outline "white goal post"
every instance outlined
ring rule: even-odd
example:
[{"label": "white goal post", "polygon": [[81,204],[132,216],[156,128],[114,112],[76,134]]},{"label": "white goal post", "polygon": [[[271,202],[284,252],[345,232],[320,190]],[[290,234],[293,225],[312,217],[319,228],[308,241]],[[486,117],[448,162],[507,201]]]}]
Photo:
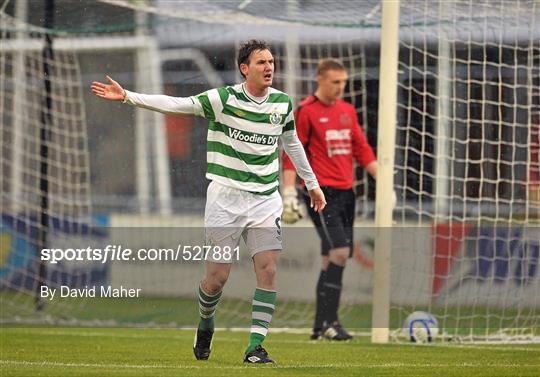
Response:
[{"label": "white goal post", "polygon": [[397,66],[399,47],[399,1],[383,2],[382,11],[380,72],[379,77],[379,88],[378,157],[375,224],[376,228],[373,290],[372,343],[386,343],[389,337],[390,293],[390,263],[392,244],[391,232],[393,208],[391,198],[393,194],[395,139],[395,129],[397,106]]}]

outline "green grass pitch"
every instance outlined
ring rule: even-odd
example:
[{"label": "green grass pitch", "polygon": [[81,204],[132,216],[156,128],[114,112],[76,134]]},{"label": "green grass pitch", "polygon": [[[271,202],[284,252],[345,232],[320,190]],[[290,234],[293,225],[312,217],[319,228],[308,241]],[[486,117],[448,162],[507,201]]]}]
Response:
[{"label": "green grass pitch", "polygon": [[107,328],[7,327],[1,328],[0,359],[1,376],[232,376],[311,376],[315,375],[338,376],[483,376],[538,376],[540,368],[540,345],[521,344],[515,345],[465,345],[455,344],[449,345],[435,344],[423,345],[401,344],[375,345],[370,343],[368,337],[357,337],[347,344],[324,341],[312,342],[306,334],[270,333],[265,343],[266,348],[277,363],[271,366],[243,365],[242,359],[248,332],[216,331],[212,355],[209,361],[195,361],[192,351],[194,331],[173,329]]}]

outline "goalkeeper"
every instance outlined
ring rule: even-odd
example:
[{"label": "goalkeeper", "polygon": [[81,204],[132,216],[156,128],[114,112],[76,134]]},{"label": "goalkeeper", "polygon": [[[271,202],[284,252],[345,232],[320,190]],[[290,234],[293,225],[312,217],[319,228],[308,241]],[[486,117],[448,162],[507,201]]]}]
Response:
[{"label": "goalkeeper", "polygon": [[[297,133],[329,204],[320,215],[309,207],[308,211],[321,240],[322,264],[316,290],[316,313],[311,339],[327,338],[333,340],[348,340],[353,337],[339,324],[338,313],[344,267],[352,254],[353,226],[355,211],[355,195],[353,191],[353,158],[370,174],[375,178],[377,170],[376,158],[359,125],[354,107],[341,99],[348,79],[345,67],[337,59],[324,59],[319,62],[317,73],[318,86],[316,92],[300,103],[296,111]],[[301,217],[295,185],[296,173],[290,159],[284,156],[283,170],[284,198],[283,222],[294,223]]]},{"label": "goalkeeper", "polygon": [[[278,190],[279,166],[278,138],[293,162],[300,176],[305,180],[313,211],[320,212],[326,205],[324,195],[306,158],[304,150],[296,134],[291,100],[286,94],[271,87],[274,71],[274,60],[268,45],[261,41],[251,40],[239,48],[238,67],[245,81],[237,85],[208,90],[200,95],[184,98],[161,95],[145,95],[124,90],[118,83],[108,77],[109,84],[94,82],[91,89],[97,96],[105,99],[121,101],[137,106],[166,113],[203,116],[209,121],[207,141],[207,178],[211,180],[208,187],[205,214],[205,236],[207,245],[234,248],[238,246],[241,235],[249,249],[254,267],[257,284],[253,297],[251,334],[244,356],[245,363],[273,363],[262,344],[267,334],[274,310],[276,297],[275,284],[276,271],[279,255],[282,248],[280,223],[283,206]],[[231,258],[218,258],[211,252],[206,255],[205,275],[198,289],[199,312],[200,318],[193,349],[196,359],[205,360],[209,358],[214,330],[214,314],[231,268]]]}]

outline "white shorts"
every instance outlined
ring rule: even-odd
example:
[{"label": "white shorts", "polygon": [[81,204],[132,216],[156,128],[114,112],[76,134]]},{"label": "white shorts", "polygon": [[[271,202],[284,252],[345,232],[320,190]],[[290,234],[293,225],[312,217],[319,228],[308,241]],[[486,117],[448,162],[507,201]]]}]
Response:
[{"label": "white shorts", "polygon": [[[225,186],[213,181],[208,185],[205,213],[205,241],[207,246],[235,249],[239,246],[240,236],[243,237],[251,257],[260,251],[275,250],[282,250],[281,216],[283,208],[281,196],[278,191],[268,195],[259,195]],[[222,263],[231,263],[233,260],[213,259],[213,253],[209,253],[206,260]]]}]

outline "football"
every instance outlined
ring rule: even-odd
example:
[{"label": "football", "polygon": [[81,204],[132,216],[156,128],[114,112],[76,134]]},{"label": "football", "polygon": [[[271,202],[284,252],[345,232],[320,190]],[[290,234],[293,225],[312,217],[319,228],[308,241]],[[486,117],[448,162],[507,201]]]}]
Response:
[{"label": "football", "polygon": [[432,314],[421,311],[415,311],[406,318],[403,324],[403,334],[408,337],[411,342],[418,343],[432,342],[435,337],[437,336],[439,331],[437,319]]}]

